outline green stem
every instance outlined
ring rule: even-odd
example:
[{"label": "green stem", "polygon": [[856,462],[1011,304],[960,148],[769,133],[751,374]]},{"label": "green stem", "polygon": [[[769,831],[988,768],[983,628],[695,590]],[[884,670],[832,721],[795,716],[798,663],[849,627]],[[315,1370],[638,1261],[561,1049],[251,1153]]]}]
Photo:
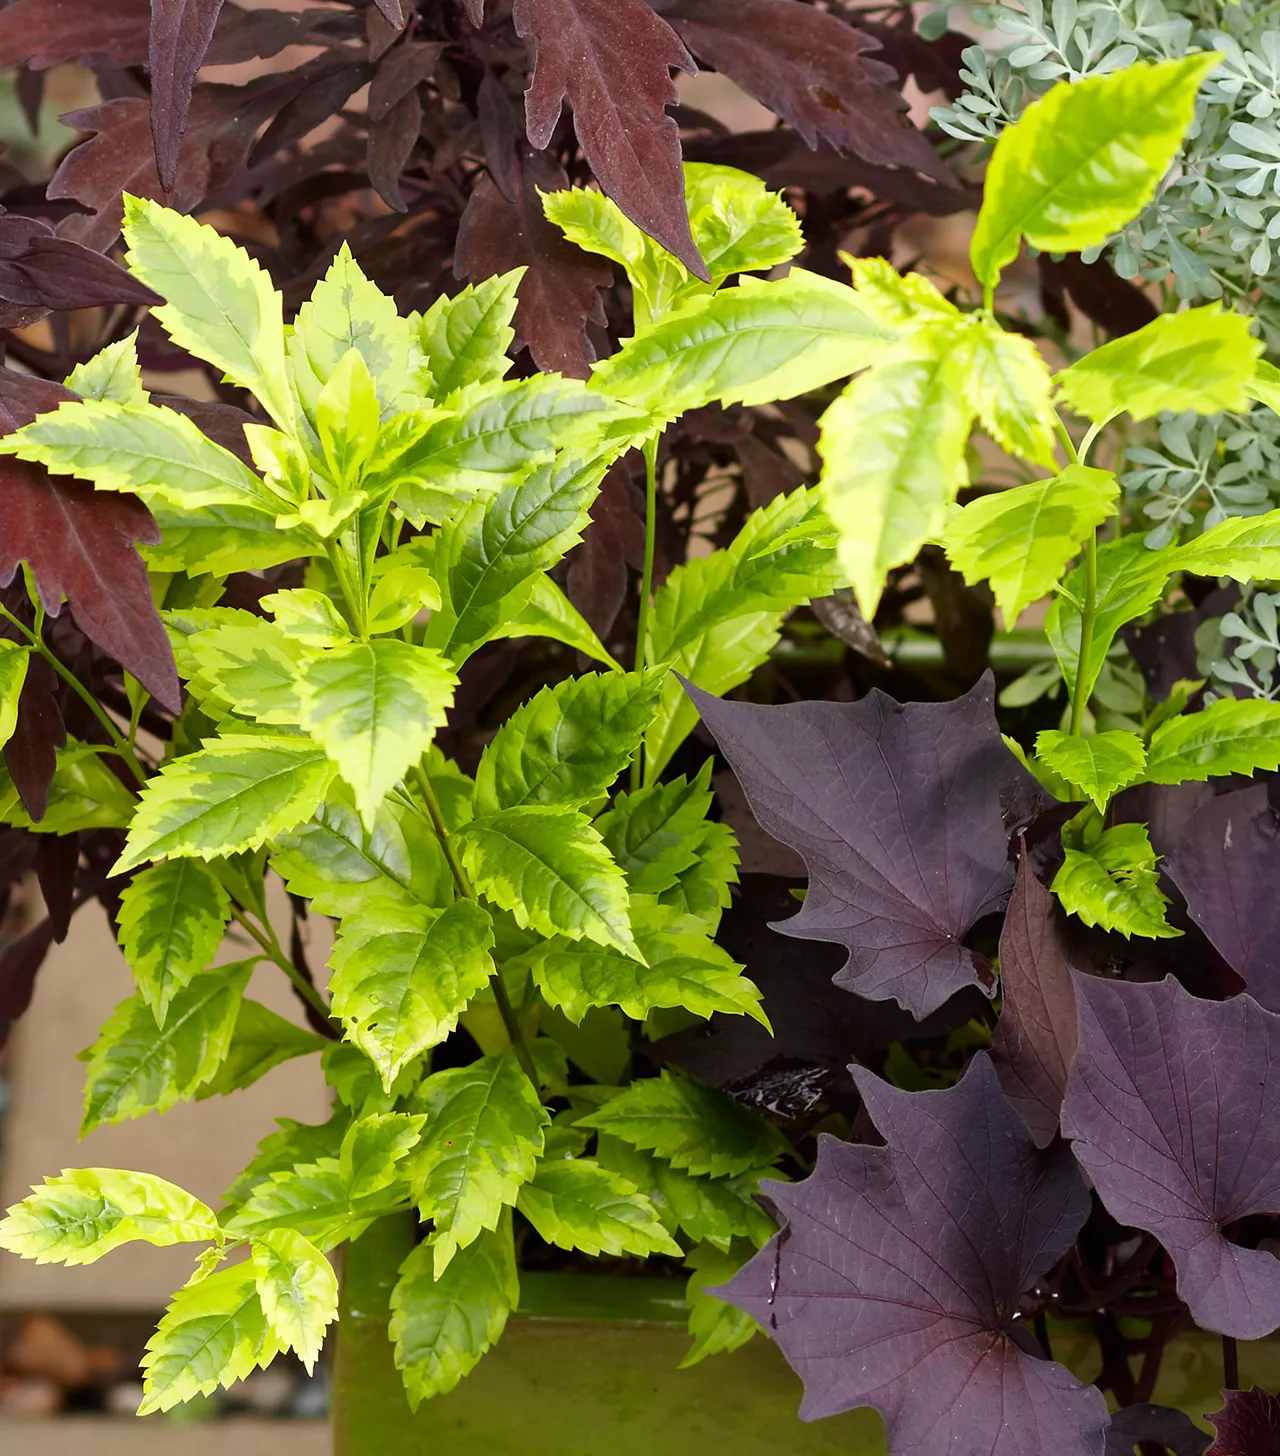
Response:
[{"label": "green stem", "polygon": [[1070,731],[1073,736],[1081,733],[1088,692],[1085,688],[1091,667],[1091,643],[1094,624],[1097,613],[1097,532],[1090,534],[1085,545],[1085,594],[1081,612],[1079,653],[1077,662],[1075,687],[1073,692]]},{"label": "green stem", "polygon": [[65,666],[39,635],[33,632],[6,608],[0,605],[0,615],[21,632],[35,650],[83,701],[107,733],[112,751],[122,758],[140,785],[144,787],[149,780],[130,745],[121,734],[117,726],[91,693],[71,670]]},{"label": "green stem", "polygon": [[[451,843],[450,836],[428,776],[419,764],[415,771],[416,780],[424,801],[430,821],[443,851],[458,890],[464,899],[477,900],[476,892]],[[520,1065],[536,1088],[540,1087],[536,1067],[526,1044],[521,1026],[502,979],[501,969],[496,961],[490,984],[501,1019]]]},{"label": "green stem", "polygon": [[1070,435],[1060,417],[1055,414],[1053,428],[1067,455],[1069,462],[1073,464],[1080,464],[1080,456]]},{"label": "green stem", "polygon": [[[635,669],[642,672],[648,663],[648,644],[656,538],[657,472],[657,456],[661,435],[656,434],[647,438],[642,447],[646,473],[644,554],[637,624],[637,636],[635,652]],[[634,793],[641,785],[643,745],[632,760],[630,786]]]},{"label": "green stem", "polygon": [[266,933],[252,922],[239,906],[232,906],[232,917],[254,940],[268,957],[283,971],[305,1001],[327,1020],[332,1020],[331,1010],[315,987],[298,970],[284,953],[273,931],[268,927]]},{"label": "green stem", "polygon": [[983,309],[994,317],[994,282],[986,282],[983,288]]},{"label": "green stem", "polygon": [[361,640],[367,640],[367,618],[365,596],[352,581],[349,569],[350,560],[336,541],[329,540],[326,544],[326,554],[337,579],[345,601],[352,629]]},{"label": "green stem", "polygon": [[1078,457],[1079,463],[1083,464],[1087,458],[1092,447],[1098,436],[1109,421],[1100,421],[1091,425],[1084,437],[1079,448]]}]

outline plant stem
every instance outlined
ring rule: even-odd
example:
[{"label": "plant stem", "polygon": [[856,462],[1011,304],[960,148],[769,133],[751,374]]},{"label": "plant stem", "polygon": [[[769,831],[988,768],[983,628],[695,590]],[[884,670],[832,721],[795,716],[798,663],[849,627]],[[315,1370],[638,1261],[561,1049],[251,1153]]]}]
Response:
[{"label": "plant stem", "polygon": [[1228,1390],[1239,1390],[1239,1373],[1238,1348],[1236,1339],[1230,1336],[1222,1335],[1222,1342],[1224,1381],[1224,1388]]},{"label": "plant stem", "polygon": [[1072,735],[1080,735],[1089,692],[1085,687],[1091,665],[1092,634],[1097,611],[1097,547],[1096,532],[1092,532],[1085,543],[1085,593],[1080,622],[1079,650],[1076,668],[1076,679],[1073,692],[1070,731]]},{"label": "plant stem", "polygon": [[[661,435],[656,434],[649,437],[642,446],[646,474],[644,555],[637,623],[637,634],[634,663],[636,671],[643,671],[647,664],[649,627],[656,539],[657,475],[657,454]],[[633,793],[641,785],[643,745],[640,745],[632,762],[630,784]]]},{"label": "plant stem", "polygon": [[[476,892],[455,852],[437,799],[431,786],[429,777],[419,764],[415,771],[416,780],[426,806],[427,812],[459,892],[466,899],[477,900]],[[537,1071],[525,1040],[521,1026],[502,979],[501,968],[495,960],[490,984],[501,1019],[520,1065],[536,1088],[540,1087]]]},{"label": "plant stem", "polygon": [[253,923],[239,906],[232,906],[232,917],[254,940],[268,957],[284,972],[303,999],[327,1021],[331,1019],[331,1011],[316,988],[301,974],[284,953],[273,932],[266,933],[258,926]]},{"label": "plant stem", "polygon": [[45,643],[40,635],[28,628],[5,607],[0,606],[0,615],[23,634],[33,648],[83,701],[107,733],[112,751],[122,758],[140,785],[145,786],[148,780],[132,749],[115,724],[93,695]]},{"label": "plant stem", "polygon": [[1080,456],[1070,435],[1060,417],[1055,414],[1053,426],[1055,433],[1062,445],[1070,463],[1077,465],[1080,461]]}]

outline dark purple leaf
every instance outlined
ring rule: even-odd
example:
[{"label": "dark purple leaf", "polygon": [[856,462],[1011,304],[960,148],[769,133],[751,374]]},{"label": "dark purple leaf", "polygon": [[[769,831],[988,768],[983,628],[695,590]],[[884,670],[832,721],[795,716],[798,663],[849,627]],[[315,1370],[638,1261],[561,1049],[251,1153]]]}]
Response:
[{"label": "dark purple leaf", "polygon": [[1222,1409],[1208,1415],[1207,1419],[1214,1425],[1217,1435],[1206,1456],[1280,1456],[1280,1399],[1265,1390],[1255,1387],[1246,1392],[1234,1390],[1224,1392],[1224,1405]]},{"label": "dark purple leaf", "polygon": [[373,0],[374,5],[389,24],[397,30],[402,29],[405,23],[405,16],[401,0]]},{"label": "dark purple leaf", "polygon": [[370,85],[368,111],[371,121],[378,122],[388,116],[396,104],[434,73],[440,55],[445,48],[443,44],[405,43],[394,48],[380,62]]},{"label": "dark purple leaf", "polygon": [[237,407],[217,402],[192,400],[182,396],[152,393],[152,401],[186,415],[194,421],[204,434],[248,464],[252,464],[252,458],[244,432],[244,425],[255,423],[253,416]]},{"label": "dark purple leaf", "polygon": [[33,69],[29,66],[24,65],[17,68],[15,83],[15,92],[32,137],[36,137],[41,128],[40,114],[44,101],[46,89],[46,77],[43,71]]},{"label": "dark purple leaf", "polygon": [[733,79],[741,88],[793,126],[812,148],[821,138],[874,164],[906,167],[943,180],[952,176],[930,143],[906,118],[907,104],[894,87],[895,73],[882,63],[866,59],[879,43],[831,14],[797,0],[670,0],[659,7],[697,58]]},{"label": "dark purple leaf", "polygon": [[1276,894],[1280,865],[1280,821],[1270,805],[1266,784],[1258,784],[1210,799],[1192,815],[1165,869],[1186,900],[1189,913],[1230,967],[1242,977],[1252,997],[1270,1011],[1280,1011],[1280,894]]},{"label": "dark purple leaf", "polygon": [[894,23],[883,23],[859,17],[858,29],[880,44],[877,59],[893,68],[900,82],[911,75],[923,93],[940,91],[953,100],[964,93],[964,84],[959,74],[964,67],[963,51],[973,43],[971,37],[949,30],[935,39],[925,39],[912,27],[910,11],[900,11],[902,19]]},{"label": "dark purple leaf", "polygon": [[100,60],[110,65],[129,66],[141,64],[147,59],[149,0],[22,0],[17,0],[0,11],[0,66],[11,67],[22,63],[37,70],[70,61]]},{"label": "dark purple leaf", "polygon": [[506,93],[491,69],[486,68],[477,91],[476,106],[486,163],[490,176],[506,200],[515,204],[519,197],[519,149],[520,135],[517,113]]},{"label": "dark purple leaf", "polygon": [[0,1049],[6,1044],[13,1022],[27,1010],[33,994],[35,978],[53,941],[53,927],[50,919],[45,918],[32,929],[0,951]]},{"label": "dark purple leaf", "polygon": [[519,341],[528,346],[538,368],[585,379],[594,357],[585,333],[587,321],[605,322],[598,291],[613,279],[610,265],[570,244],[544,217],[538,192],[564,189],[569,181],[561,169],[545,154],[525,152],[519,172],[520,200],[511,205],[488,177],[481,178],[469,200],[458,231],[454,267],[456,275],[474,282],[523,265],[528,270],[521,284],[515,324]]},{"label": "dark purple leaf", "polygon": [[74,902],[79,854],[79,833],[64,834],[41,834],[35,864],[40,891],[50,920],[54,943],[61,943],[65,938],[69,928]]},{"label": "dark purple leaf", "polygon": [[66,310],[122,303],[149,305],[164,301],[111,259],[80,244],[57,236],[48,225],[37,220],[6,214],[0,217],[0,299],[13,307],[0,307],[0,327],[23,327],[53,310]]},{"label": "dark purple leaf", "polygon": [[484,21],[484,8],[485,0],[461,0],[462,8],[472,26],[479,30],[483,25]]},{"label": "dark purple leaf", "polygon": [[1155,1442],[1175,1456],[1202,1456],[1210,1439],[1185,1412],[1153,1404],[1145,1403],[1126,1407],[1114,1413],[1107,1431],[1106,1456],[1132,1456],[1138,1442]]},{"label": "dark purple leaf", "polygon": [[1046,1147],[1057,1134],[1061,1107],[1077,1037],[1074,990],[1060,927],[1061,913],[1054,897],[1040,882],[1023,859],[1007,909],[999,949],[1002,1007],[990,1052],[1005,1094],[1027,1123],[1036,1146]]},{"label": "dark purple leaf", "polygon": [[1131,984],[1075,975],[1080,1045],[1071,1069],[1061,1126],[1109,1212],[1122,1224],[1147,1231],[1160,1240],[1176,1265],[1178,1291],[1199,1326],[1238,1338],[1258,1339],[1280,1326],[1280,1263],[1272,1253],[1231,1244],[1222,1231],[1240,1218],[1280,1209],[1280,1071],[1280,1019],[1245,994],[1225,1003],[1197,1000],[1170,977],[1159,983]]},{"label": "dark purple leaf", "polygon": [[1059,1365],[1027,1355],[1015,1339],[1021,1294],[1070,1247],[1089,1210],[1089,1196],[1066,1147],[1036,1151],[1022,1122],[1003,1096],[990,1061],[979,1053],[957,1086],[941,1092],[903,1093],[864,1070],[853,1070],[860,1093],[887,1147],[855,1145],[822,1136],[816,1172],[800,1184],[764,1183],[784,1228],[728,1285],[712,1292],[745,1310],[770,1332],[806,1386],[801,1417],[813,1419],[867,1404],[881,1411],[891,1456],[950,1452],[990,1456],[1101,1456],[1107,1419],[1104,1397]]},{"label": "dark purple leaf", "polygon": [[811,880],[801,913],[776,927],[789,935],[843,944],[851,954],[835,983],[876,1001],[891,997],[921,1019],[966,985],[980,985],[991,995],[995,983],[987,960],[962,942],[978,920],[1002,908],[1014,878],[1000,805],[1012,786],[1028,778],[1004,745],[994,716],[994,683],[989,672],[969,693],[947,704],[900,704],[877,690],[855,703],[806,702],[777,707],[720,700],[693,687],[687,689],[741,782],[762,828],[803,855]]},{"label": "dark purple leaf", "polygon": [[678,126],[664,109],[678,99],[670,73],[672,67],[694,75],[698,69],[676,33],[642,0],[515,0],[512,14],[517,33],[533,43],[536,58],[526,98],[526,129],[530,145],[539,152],[549,146],[566,98],[573,105],[575,134],[601,187],[635,223],[704,280],[709,277],[693,240],[686,209]]},{"label": "dark purple leaf", "polygon": [[31,820],[39,821],[45,813],[49,786],[56,766],[56,751],[66,744],[66,732],[55,695],[59,680],[46,660],[32,655],[20,697],[16,728],[2,750],[6,767]]},{"label": "dark purple leaf", "polygon": [[414,89],[403,95],[384,116],[372,123],[369,130],[367,161],[370,180],[380,195],[395,212],[404,213],[409,210],[400,188],[400,173],[409,160],[418,139],[423,117],[422,106]]},{"label": "dark purple leaf", "polygon": [[195,79],[210,44],[223,0],[151,0],[151,19],[148,55],[152,86],[150,116],[159,178],[166,193],[173,187]]},{"label": "dark purple leaf", "polygon": [[374,71],[372,65],[363,60],[357,61],[340,53],[318,58],[315,69],[305,77],[303,87],[275,113],[266,131],[253,148],[251,161],[255,166],[276,152],[301,140],[340,110],[355,93],[371,81]]},{"label": "dark purple leaf", "polygon": [[591,520],[583,534],[583,540],[568,556],[567,595],[601,637],[607,637],[622,607],[628,583],[628,565],[639,571],[643,563],[644,525],[631,504],[627,463],[617,462],[606,473],[599,493],[591,507]]},{"label": "dark purple leaf", "polygon": [[209,66],[234,65],[274,56],[288,46],[304,43],[315,28],[333,17],[333,11],[323,9],[289,12],[266,9],[245,10],[231,3],[224,3],[212,41],[205,54],[204,64]]}]

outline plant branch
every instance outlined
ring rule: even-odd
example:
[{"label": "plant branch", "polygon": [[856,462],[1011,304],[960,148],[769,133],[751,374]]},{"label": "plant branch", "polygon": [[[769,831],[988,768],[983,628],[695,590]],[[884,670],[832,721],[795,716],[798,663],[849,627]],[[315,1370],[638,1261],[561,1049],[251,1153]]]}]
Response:
[{"label": "plant branch", "polygon": [[1239,1366],[1237,1341],[1233,1337],[1222,1335],[1222,1345],[1224,1380],[1224,1388],[1228,1390],[1239,1390]]},{"label": "plant branch", "polygon": [[[637,623],[637,631],[634,664],[636,671],[643,671],[648,662],[648,643],[656,537],[657,477],[657,453],[661,436],[656,434],[649,437],[642,447],[646,474],[644,555]],[[643,765],[643,744],[640,744],[632,761],[630,772],[630,786],[633,793],[641,786]]]},{"label": "plant branch", "polygon": [[269,925],[266,930],[254,924],[240,906],[232,906],[232,917],[255,941],[267,957],[283,971],[305,1002],[314,1009],[328,1022],[332,1020],[331,1010],[318,991],[288,959]]},{"label": "plant branch", "polygon": [[1079,647],[1076,669],[1076,678],[1073,690],[1070,731],[1072,735],[1079,735],[1082,729],[1084,713],[1089,693],[1085,686],[1092,663],[1092,635],[1097,613],[1097,545],[1096,532],[1092,532],[1085,543],[1085,594],[1081,611]]}]

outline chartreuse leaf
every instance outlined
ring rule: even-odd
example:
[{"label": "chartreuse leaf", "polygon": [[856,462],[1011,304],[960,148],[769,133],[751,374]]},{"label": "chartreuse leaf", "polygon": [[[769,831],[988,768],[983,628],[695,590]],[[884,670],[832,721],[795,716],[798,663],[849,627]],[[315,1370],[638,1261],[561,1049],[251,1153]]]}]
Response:
[{"label": "chartreuse leaf", "polygon": [[857,257],[843,252],[838,256],[850,269],[859,304],[863,311],[895,336],[928,324],[960,325],[965,317],[928,279],[917,273],[900,274],[889,260],[877,257]]},{"label": "chartreuse leaf", "polygon": [[1031,340],[1020,334],[1008,332],[981,315],[960,336],[956,346],[957,364],[963,375],[965,393],[983,428],[1006,452],[1050,469],[1055,464],[1054,415],[1051,399],[1052,383],[1048,368]]},{"label": "chartreuse leaf", "polygon": [[416,322],[419,341],[432,377],[434,395],[442,401],[467,386],[496,384],[506,376],[512,364],[507,354],[515,335],[511,323],[517,304],[517,290],[526,270],[520,267],[466,287],[452,297],[441,296]]},{"label": "chartreuse leaf", "polygon": [[706,1173],[716,1177],[732,1176],[771,1165],[786,1151],[786,1144],[778,1130],[725,1095],[680,1071],[664,1070],[659,1077],[639,1080],[577,1124],[610,1133],[640,1149],[651,1151],[676,1166],[693,1174]]},{"label": "chartreuse leaf", "polygon": [[1066,910],[1077,915],[1086,925],[1117,931],[1126,937],[1171,938],[1183,934],[1166,920],[1167,899],[1158,886],[1157,860],[1145,824],[1125,823],[1103,830],[1093,811],[1086,811],[1089,817],[1082,832],[1064,831],[1065,857],[1051,887]]},{"label": "chartreuse leaf", "polygon": [[[372,1217],[384,1212],[398,1200],[383,1189],[368,1195],[355,1196],[343,1176],[339,1157],[320,1156],[312,1163],[291,1162],[256,1185],[237,1212],[223,1223],[229,1233],[257,1239],[273,1228],[294,1228],[326,1251],[361,1233]],[[407,1197],[407,1186],[398,1191]]]},{"label": "chartreuse leaf", "polygon": [[30,660],[30,648],[7,640],[0,640],[0,747],[7,743],[16,729],[19,703]]},{"label": "chartreuse leaf", "polygon": [[[224,1195],[225,1202],[234,1205],[242,1204],[276,1173],[293,1170],[296,1165],[313,1164],[324,1158],[336,1160],[348,1121],[346,1106],[339,1105],[327,1122],[317,1125],[304,1124],[288,1118],[276,1119],[276,1130],[259,1141],[255,1155]],[[370,1080],[375,1080],[370,1068]],[[330,1046],[342,1046],[331,1042]]]},{"label": "chartreuse leaf", "polygon": [[398,631],[424,611],[436,611],[443,605],[440,589],[429,569],[416,562],[399,560],[398,555],[381,558],[375,563],[375,575],[368,605],[368,632],[373,635]]},{"label": "chartreuse leaf", "polygon": [[189,635],[185,643],[194,670],[188,686],[210,716],[219,717],[221,709],[266,725],[297,725],[302,716],[298,682],[305,656],[304,649],[276,624],[254,617],[245,623],[226,622]]},{"label": "chartreuse leaf", "polygon": [[173,859],[142,869],[123,891],[117,921],[119,941],[142,998],[152,1012],[159,1027],[164,1027],[168,1008],[175,995],[209,964],[221,941],[230,912],[229,897],[211,868],[197,860]]},{"label": "chartreuse leaf", "polygon": [[168,301],[152,312],[176,344],[224,371],[226,377],[255,395],[278,426],[288,433],[294,416],[286,366],[282,303],[266,272],[242,249],[210,226],[146,199],[125,195],[123,227],[130,271]]},{"label": "chartreuse leaf", "polygon": [[1122,730],[1111,730],[1087,736],[1069,734],[1055,730],[1046,730],[1039,733],[1036,742],[1036,754],[1053,772],[1079,789],[1102,811],[1113,794],[1144,777],[1143,771],[1146,760],[1146,750],[1140,734]]},{"label": "chartreuse leaf", "polygon": [[9,1209],[0,1227],[0,1249],[38,1263],[90,1264],[128,1241],[141,1241],[158,1246],[189,1242],[220,1241],[223,1235],[213,1211],[181,1188],[155,1175],[111,1169],[92,1168],[66,1171],[57,1177],[48,1178],[26,1198]]},{"label": "chartreuse leaf", "polygon": [[246,960],[195,976],[171,999],[164,1027],[158,1031],[152,1009],[137,994],[120,1003],[104,1024],[88,1056],[81,1137],[101,1124],[133,1119],[151,1111],[162,1112],[190,1096],[213,1077],[229,1048],[242,998],[255,962]]},{"label": "chartreuse leaf", "polygon": [[417,810],[392,798],[384,802],[369,830],[361,822],[348,787],[336,782],[308,820],[273,839],[273,866],[293,894],[309,899],[315,912],[340,918],[355,914],[372,920],[387,910],[408,906],[437,906],[447,902],[452,892],[453,880],[436,835]]},{"label": "chartreuse leaf", "polygon": [[322,592],[308,588],[296,588],[272,593],[260,598],[260,605],[274,616],[276,625],[290,641],[309,648],[328,648],[342,645],[351,640],[352,635],[346,622],[332,600]]},{"label": "chartreuse leaf", "polygon": [[434,1219],[433,1256],[437,1280],[457,1253],[475,1240],[484,1229],[497,1229],[503,1208],[514,1203],[521,1185],[532,1179],[550,1119],[511,1049],[464,1066],[434,1073],[420,1086],[416,1100],[429,1119],[411,1168],[413,1193],[422,1217]]},{"label": "chartreuse leaf", "polygon": [[797,267],[784,278],[766,284],[746,277],[739,285],[687,303],[629,341],[593,369],[592,385],[661,420],[671,420],[688,410],[711,403],[753,405],[802,394],[872,364],[891,335],[862,310],[852,289]]},{"label": "chartreuse leaf", "polygon": [[454,1388],[499,1338],[519,1297],[519,1282],[509,1213],[504,1213],[494,1231],[481,1233],[468,1247],[460,1250],[441,1274],[434,1273],[432,1243],[419,1243],[401,1266],[399,1279],[392,1293],[389,1333],[395,1345],[395,1364],[400,1369],[411,1408]]},{"label": "chartreuse leaf", "polygon": [[485,749],[476,772],[475,811],[477,816],[536,803],[577,807],[605,794],[635,752],[654,714],[663,685],[661,673],[589,674],[541,690],[508,719]]},{"label": "chartreuse leaf", "polygon": [[965,388],[965,374],[951,331],[935,325],[915,336],[920,355],[890,362],[859,375],[823,414],[818,449],[824,463],[820,486],[823,507],[839,534],[839,557],[866,620],[873,618],[889,569],[913,559],[922,545],[942,531],[948,507],[967,478],[965,451],[972,415]]},{"label": "chartreuse leaf", "polygon": [[1071,464],[1055,477],[982,496],[950,515],[943,538],[949,558],[970,585],[988,579],[1007,626],[1012,627],[1023,610],[1053,589],[1083,542],[1114,511],[1120,488],[1112,472]]},{"label": "chartreuse leaf", "polygon": [[663,1227],[651,1202],[631,1182],[591,1160],[578,1158],[546,1161],[539,1164],[535,1177],[520,1189],[516,1206],[546,1243],[592,1255],[646,1255],[659,1253],[681,1257],[682,1250]]},{"label": "chartreuse leaf", "polygon": [[260,845],[305,820],[323,797],[334,770],[321,748],[305,738],[240,734],[207,741],[201,750],[169,762],[142,793],[122,854],[111,872],[118,875],[150,859],[175,856],[211,859]]},{"label": "chartreuse leaf", "polygon": [[1173,784],[1235,773],[1247,774],[1280,767],[1280,704],[1264,700],[1224,698],[1213,702],[1199,712],[1176,717],[1160,725],[1152,735],[1144,778],[1153,783]]},{"label": "chartreuse leaf", "polygon": [[106,400],[68,401],[0,440],[0,452],[43,465],[50,472],[90,480],[97,489],[133,492],[149,503],[160,501],[184,512],[215,505],[271,507],[274,499],[258,477],[233,454],[208,438],[188,417],[166,407],[146,403],[126,405]]},{"label": "chartreuse leaf", "polygon": [[821,510],[816,489],[800,489],[752,513],[729,548],[678,566],[655,594],[648,644],[648,661],[674,669],[666,681],[659,709],[646,736],[645,770],[651,780],[660,772],[697,722],[697,715],[675,673],[718,695],[744,681],[767,657],[778,638],[782,620],[789,608],[828,594],[844,580],[836,559],[830,523]]},{"label": "chartreuse leaf", "polygon": [[745,1247],[739,1255],[704,1242],[685,1255],[685,1263],[692,1271],[686,1287],[686,1299],[689,1306],[688,1330],[693,1339],[692,1345],[680,1364],[680,1368],[688,1368],[715,1354],[727,1353],[744,1345],[758,1332],[759,1326],[747,1312],[707,1292],[710,1288],[725,1284],[738,1272],[751,1250]]},{"label": "chartreuse leaf", "polygon": [[468,823],[457,835],[458,850],[477,889],[502,908],[511,912],[519,925],[549,936],[560,934],[575,939],[586,938],[628,953],[636,952],[628,917],[628,897],[624,878],[589,821],[575,810],[529,806],[502,811]]},{"label": "chartreuse leaf", "polygon": [[1241,583],[1258,579],[1273,579],[1280,575],[1280,510],[1253,517],[1231,517],[1204,531],[1200,536],[1184,545],[1158,554],[1162,557],[1168,571],[1179,570],[1205,576],[1226,576]]},{"label": "chartreuse leaf", "polygon": [[197,574],[225,575],[235,571],[259,570],[288,561],[317,554],[324,549],[312,533],[295,530],[282,530],[277,524],[277,511],[236,506],[204,507],[194,519],[187,511],[152,502],[151,511],[161,532],[161,543],[142,548],[146,562],[156,570]]},{"label": "chartreuse leaf", "polygon": [[1141,329],[1111,341],[1085,355],[1058,376],[1059,391],[1071,408],[1100,424],[1125,411],[1140,421],[1163,411],[1209,413],[1248,410],[1249,387],[1263,344],[1251,334],[1247,318],[1213,304],[1157,317]]},{"label": "chartreuse leaf", "polygon": [[342,1139],[339,1156],[340,1173],[352,1196],[357,1197],[388,1187],[402,1175],[399,1165],[416,1146],[426,1119],[425,1115],[388,1112],[358,1118],[353,1122]]},{"label": "chartreuse leaf", "polygon": [[[352,346],[344,355],[315,401],[314,420],[328,479],[342,492],[355,490],[360,482],[361,474],[377,447],[380,421],[380,407],[374,380],[359,350]],[[317,526],[323,536],[332,532],[320,527],[319,512],[326,507],[332,521],[344,517],[352,503],[345,501],[307,501],[298,510],[305,520],[309,511],[317,513],[308,523]]]},{"label": "chartreuse leaf", "polygon": [[369,642],[346,644],[317,653],[305,663],[299,686],[303,723],[334,762],[343,780],[351,787],[365,826],[370,828],[387,793],[422,756],[451,703],[457,677],[439,652],[390,637]]},{"label": "chartreuse leaf", "polygon": [[521,484],[501,489],[492,500],[474,502],[449,520],[436,538],[434,573],[442,591],[442,608],[433,614],[424,641],[442,651],[456,665],[516,617],[529,599],[535,580],[580,541],[609,460],[569,454],[536,469]]},{"label": "chartreuse leaf", "polygon": [[251,1260],[262,1310],[277,1342],[284,1348],[293,1350],[309,1373],[313,1370],[328,1326],[338,1313],[338,1280],[327,1257],[298,1232],[287,1228],[268,1230],[253,1240]]},{"label": "chartreuse leaf", "polygon": [[86,362],[75,366],[64,382],[66,386],[84,399],[106,400],[123,405],[146,404],[149,395],[143,386],[137,352],[137,329],[126,337],[106,346]]},{"label": "chartreuse leaf", "polygon": [[631,1018],[642,1021],[652,1008],[681,1006],[698,1016],[709,1017],[714,1013],[746,1014],[768,1027],[757,987],[741,975],[742,967],[708,937],[701,922],[646,897],[632,897],[632,924],[643,961],[614,949],[558,937],[541,943],[515,964],[528,965],[541,994],[577,1024],[592,1006],[616,1004]]},{"label": "chartreuse leaf", "polygon": [[332,1043],[326,1039],[293,1023],[247,997],[242,999],[227,1053],[213,1077],[201,1086],[196,1095],[198,1101],[214,1095],[224,1095],[251,1085],[274,1067],[290,1059],[319,1052]]},{"label": "chartreuse leaf", "polygon": [[626,876],[632,894],[659,894],[675,885],[681,874],[693,865],[698,856],[699,835],[713,798],[710,785],[713,761],[709,759],[694,779],[678,778],[615,797],[612,807],[594,822],[607,847]]},{"label": "chartreuse leaf", "polygon": [[557,641],[615,670],[620,666],[607,650],[594,630],[551,577],[543,575],[534,578],[528,598],[515,614],[499,623],[490,635],[494,639],[544,637]]},{"label": "chartreuse leaf", "polygon": [[1003,270],[1016,256],[1021,238],[1042,251],[1067,252],[1097,246],[1138,214],[1151,199],[1191,123],[1198,86],[1221,58],[1211,52],[1153,64],[1140,62],[1117,72],[1096,75],[1072,84],[1060,83],[1026,108],[1017,122],[1001,134],[987,168],[982,206],[969,248],[975,275],[990,290]]},{"label": "chartreuse leaf", "polygon": [[1275,412],[1280,413],[1280,370],[1264,359],[1259,359],[1256,364],[1254,373],[1246,386],[1246,392],[1250,398],[1266,405]]},{"label": "chartreuse leaf", "polygon": [[139,1409],[140,1416],[166,1411],[199,1395],[230,1386],[273,1359],[279,1348],[265,1315],[258,1291],[256,1266],[252,1260],[246,1260],[187,1284],[175,1295],[149,1342],[141,1363],[144,1370],[144,1397]]},{"label": "chartreuse leaf", "polygon": [[493,929],[489,913],[472,901],[458,901],[441,912],[424,907],[384,908],[374,917],[363,912],[344,923],[331,957],[333,1012],[344,1022],[349,1038],[373,1060],[388,1091],[403,1068],[416,1057],[449,1036],[470,999],[486,985],[494,970],[491,956]]}]

